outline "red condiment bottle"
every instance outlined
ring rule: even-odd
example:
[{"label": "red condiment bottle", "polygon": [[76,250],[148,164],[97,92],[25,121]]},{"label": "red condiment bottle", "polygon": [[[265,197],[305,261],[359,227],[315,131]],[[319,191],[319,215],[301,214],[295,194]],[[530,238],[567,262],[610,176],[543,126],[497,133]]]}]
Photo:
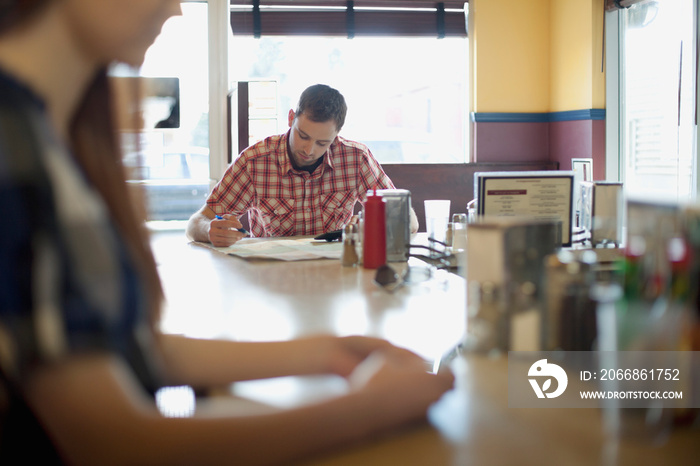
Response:
[{"label": "red condiment bottle", "polygon": [[375,269],[386,263],[386,232],[385,201],[381,196],[376,194],[376,188],[372,193],[368,193],[367,199],[364,204],[364,212],[363,216],[364,222],[363,245],[363,264],[364,268]]}]

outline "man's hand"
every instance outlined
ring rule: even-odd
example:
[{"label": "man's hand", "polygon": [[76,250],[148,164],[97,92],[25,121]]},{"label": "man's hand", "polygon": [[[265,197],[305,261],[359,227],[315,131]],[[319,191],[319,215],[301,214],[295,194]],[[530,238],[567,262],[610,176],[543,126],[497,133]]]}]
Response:
[{"label": "man's hand", "polygon": [[209,241],[213,246],[220,247],[226,247],[234,244],[241,239],[247,236],[246,230],[240,231],[243,227],[239,220],[232,215],[228,214],[224,214],[223,216],[214,218],[209,221],[208,235]]},{"label": "man's hand", "polygon": [[208,242],[217,247],[226,247],[232,245],[249,234],[243,229],[242,231],[243,226],[240,222],[234,215],[226,214],[222,216],[218,216],[206,205],[191,216],[188,222],[186,234],[191,240],[201,242]]}]

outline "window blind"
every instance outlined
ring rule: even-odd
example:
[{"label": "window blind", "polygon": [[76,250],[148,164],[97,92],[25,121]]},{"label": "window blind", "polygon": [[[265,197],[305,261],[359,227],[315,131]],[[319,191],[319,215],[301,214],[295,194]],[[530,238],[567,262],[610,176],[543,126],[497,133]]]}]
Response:
[{"label": "window blind", "polygon": [[316,35],[353,37],[358,36],[408,36],[467,37],[465,1],[432,2],[421,0],[390,0],[372,1],[366,0],[344,1],[339,0],[329,1],[302,0],[298,1],[260,0],[231,0],[231,25],[234,35],[252,35],[256,37],[275,35]]}]

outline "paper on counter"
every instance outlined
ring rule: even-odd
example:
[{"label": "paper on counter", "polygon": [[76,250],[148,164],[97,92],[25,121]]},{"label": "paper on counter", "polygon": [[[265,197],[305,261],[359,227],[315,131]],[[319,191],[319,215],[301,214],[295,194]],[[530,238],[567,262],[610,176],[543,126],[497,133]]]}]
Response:
[{"label": "paper on counter", "polygon": [[342,250],[342,243],[337,241],[333,242],[319,241],[309,238],[283,239],[257,238],[246,238],[229,247],[215,247],[207,243],[195,243],[223,253],[247,259],[266,259],[290,261],[321,259],[340,259]]}]

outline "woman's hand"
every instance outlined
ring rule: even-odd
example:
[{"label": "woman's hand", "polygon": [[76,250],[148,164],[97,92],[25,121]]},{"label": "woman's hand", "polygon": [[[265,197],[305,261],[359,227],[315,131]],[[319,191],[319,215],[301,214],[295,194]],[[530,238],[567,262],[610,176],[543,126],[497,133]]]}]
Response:
[{"label": "woman's hand", "polygon": [[356,368],[349,378],[351,388],[359,393],[364,393],[376,397],[378,413],[385,417],[388,426],[398,423],[406,422],[425,418],[429,406],[440,399],[444,393],[453,388],[455,379],[453,373],[448,369],[444,369],[435,374],[426,371],[425,363],[422,359],[405,351],[388,350],[375,352]]},{"label": "woman's hand", "polygon": [[418,355],[406,349],[395,346],[385,340],[370,337],[352,336],[331,339],[328,343],[331,347],[327,354],[330,372],[346,377],[349,381],[352,390],[373,393],[388,410],[393,407],[400,420],[407,420],[424,416],[428,407],[454,386],[454,375],[448,368],[444,368],[437,374],[429,373],[427,363]]},{"label": "woman's hand", "polygon": [[346,337],[331,337],[327,343],[329,347],[325,352],[327,359],[325,363],[327,368],[327,372],[333,373],[347,378],[357,367],[371,355],[379,351],[390,352],[407,357],[411,357],[419,358],[415,354],[405,349],[397,347],[385,340],[377,338],[360,336],[350,336]]}]

